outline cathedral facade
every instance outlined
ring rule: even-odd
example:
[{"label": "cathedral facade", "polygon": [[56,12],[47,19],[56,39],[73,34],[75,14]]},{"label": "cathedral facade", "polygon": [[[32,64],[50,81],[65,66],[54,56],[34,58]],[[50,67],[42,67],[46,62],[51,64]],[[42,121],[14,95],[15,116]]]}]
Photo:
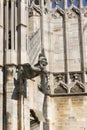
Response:
[{"label": "cathedral facade", "polygon": [[0,0],[0,130],[87,130],[87,73],[87,0]]}]

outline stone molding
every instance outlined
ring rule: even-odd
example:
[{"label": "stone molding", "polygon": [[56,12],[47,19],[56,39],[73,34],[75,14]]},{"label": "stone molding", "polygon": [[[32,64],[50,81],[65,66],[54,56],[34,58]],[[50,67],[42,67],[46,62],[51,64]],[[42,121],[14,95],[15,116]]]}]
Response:
[{"label": "stone molding", "polygon": [[[52,76],[53,74],[53,82],[53,86],[49,85],[49,81],[51,81],[52,79],[48,77],[50,77],[50,72],[48,76],[47,74],[48,79],[47,77],[48,80],[46,80],[46,86],[44,86],[45,88],[45,93],[48,94],[54,94],[52,95],[60,94],[58,95],[63,94],[78,94],[76,95],[81,94],[87,93],[86,92],[86,85],[87,87],[86,83],[82,83],[81,78],[82,74],[78,73],[75,73],[71,74],[70,72],[69,76],[70,75],[71,82],[69,83],[70,84],[66,83],[66,74],[63,74],[59,73],[61,74],[57,73],[59,74],[54,74],[51,73]],[[52,87],[54,89],[54,93],[52,93],[52,89],[51,91]],[[41,89],[41,84],[40,87]],[[42,90],[43,92],[43,89]]]}]

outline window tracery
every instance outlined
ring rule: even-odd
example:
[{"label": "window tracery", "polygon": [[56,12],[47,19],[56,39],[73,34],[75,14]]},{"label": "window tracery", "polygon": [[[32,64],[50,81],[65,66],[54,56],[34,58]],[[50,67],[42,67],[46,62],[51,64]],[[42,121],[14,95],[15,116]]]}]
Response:
[{"label": "window tracery", "polygon": [[77,0],[69,0],[67,1],[67,5],[69,8],[72,4],[76,6],[77,8],[79,5],[79,1]]},{"label": "window tracery", "polygon": [[63,8],[63,0],[52,0],[51,2],[51,6],[52,8],[56,8],[56,6],[60,6],[58,7]]}]

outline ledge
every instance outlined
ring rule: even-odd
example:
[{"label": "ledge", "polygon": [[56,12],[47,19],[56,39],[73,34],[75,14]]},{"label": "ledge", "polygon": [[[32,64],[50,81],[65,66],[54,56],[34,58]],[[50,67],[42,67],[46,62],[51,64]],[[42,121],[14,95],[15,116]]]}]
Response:
[{"label": "ledge", "polygon": [[81,93],[68,93],[56,94],[46,94],[46,96],[55,97],[60,97],[63,96],[61,97],[66,96],[87,96],[87,93],[83,93],[85,92]]}]

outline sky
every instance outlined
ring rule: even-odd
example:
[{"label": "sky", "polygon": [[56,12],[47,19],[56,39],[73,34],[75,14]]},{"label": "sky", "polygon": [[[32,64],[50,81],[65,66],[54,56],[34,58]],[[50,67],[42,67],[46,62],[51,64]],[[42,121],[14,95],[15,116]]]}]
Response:
[{"label": "sky", "polygon": [[[82,2],[83,6],[87,6],[87,0],[82,0]],[[75,7],[76,5],[78,8],[78,1],[80,0],[74,0]],[[54,2],[52,2],[52,8],[55,8],[56,7],[56,3]],[[70,7],[71,5],[70,0],[68,0],[67,6]],[[61,3],[60,1],[59,6],[62,7],[62,2]]]},{"label": "sky", "polygon": [[83,5],[86,6],[87,6],[87,0],[83,0]]}]

